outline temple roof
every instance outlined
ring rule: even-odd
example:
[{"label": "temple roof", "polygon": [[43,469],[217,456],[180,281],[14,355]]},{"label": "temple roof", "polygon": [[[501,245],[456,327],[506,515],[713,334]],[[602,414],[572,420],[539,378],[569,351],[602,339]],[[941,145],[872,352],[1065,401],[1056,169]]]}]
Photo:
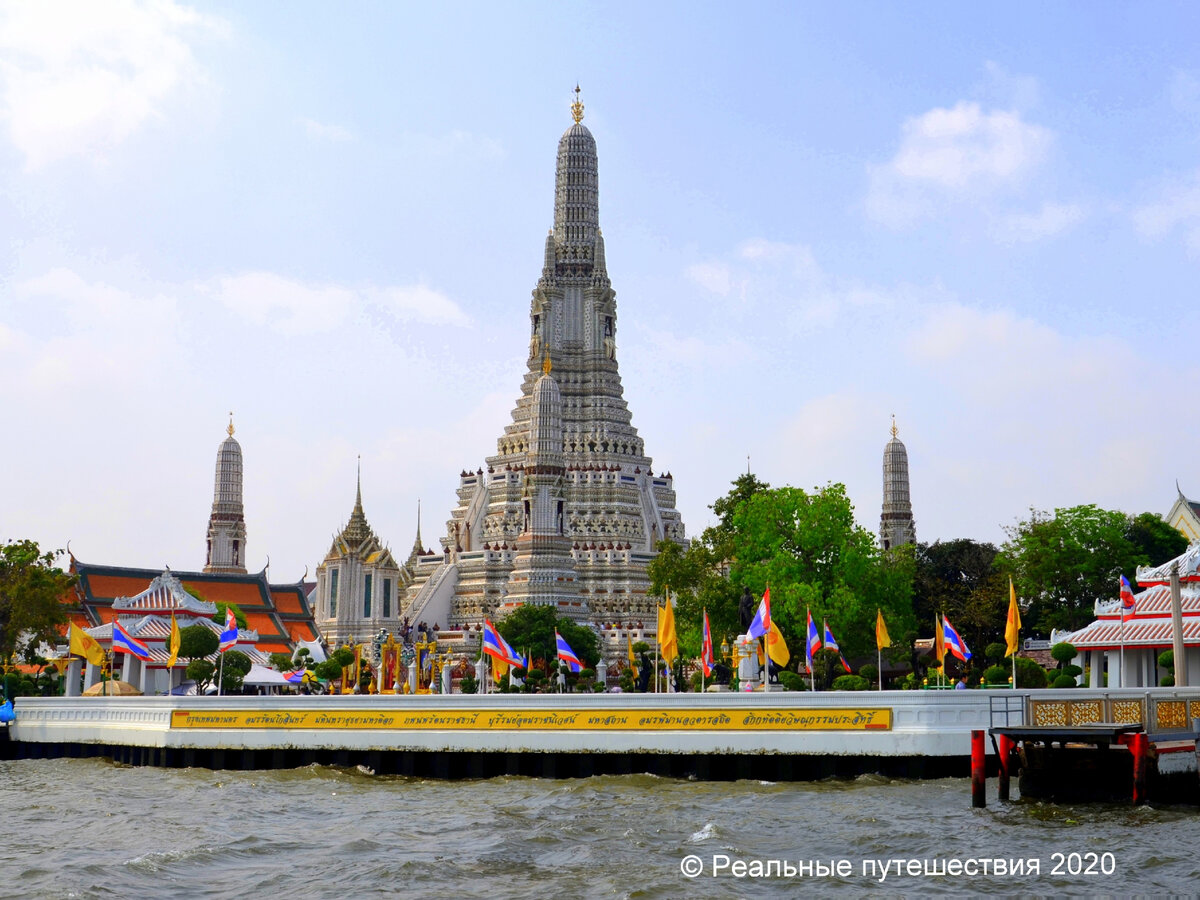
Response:
[{"label": "temple roof", "polygon": [[1159,566],[1138,567],[1136,574],[1136,580],[1140,585],[1163,584],[1169,583],[1172,566],[1178,566],[1178,573],[1181,581],[1200,581],[1200,543],[1190,545],[1182,555]]},{"label": "temple roof", "polygon": [[[162,589],[165,574],[179,584],[186,598],[176,610],[207,619],[215,613],[217,602],[234,603],[244,615],[249,629],[258,633],[258,649],[266,653],[290,651],[296,640],[316,640],[319,636],[307,599],[306,586],[302,584],[269,585],[265,571],[254,574],[228,574],[185,572],[171,572],[84,563],[72,557],[70,571],[79,577],[71,595],[64,597],[70,619],[81,627],[89,628],[110,623],[119,616],[124,620],[131,616],[151,612],[150,604],[156,602],[155,581]],[[169,621],[171,608],[162,609]],[[134,606],[144,597],[146,606]],[[199,601],[188,589],[201,596]],[[211,608],[211,613],[197,611]]]}]

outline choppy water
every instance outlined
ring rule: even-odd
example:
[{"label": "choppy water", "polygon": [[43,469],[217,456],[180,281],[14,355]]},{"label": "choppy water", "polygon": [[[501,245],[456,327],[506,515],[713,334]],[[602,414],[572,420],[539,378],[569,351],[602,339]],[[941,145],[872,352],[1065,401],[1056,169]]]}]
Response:
[{"label": "choppy water", "polygon": [[[0,897],[354,898],[390,896],[480,898],[722,898],[854,894],[1192,894],[1200,884],[1200,813],[1190,808],[1066,807],[1020,802],[973,810],[967,780],[899,781],[872,776],[812,784],[708,783],[635,776],[555,781],[521,778],[449,782],[374,776],[367,772],[324,767],[256,772],[131,768],[99,760],[0,761]],[[891,876],[883,883],[861,873],[863,859],[1038,858],[1042,873],[1010,877]],[[756,860],[848,860],[854,870],[848,877],[754,878],[710,873],[714,855],[750,865]],[[1112,875],[1051,875],[1052,853],[1113,852],[1116,870]],[[699,856],[705,873],[691,880],[681,875],[681,859]]]}]

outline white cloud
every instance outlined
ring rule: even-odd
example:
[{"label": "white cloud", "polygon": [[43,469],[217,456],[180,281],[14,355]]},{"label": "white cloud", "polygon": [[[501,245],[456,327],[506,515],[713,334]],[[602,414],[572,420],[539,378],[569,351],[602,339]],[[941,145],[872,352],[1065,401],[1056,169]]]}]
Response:
[{"label": "white cloud", "polygon": [[377,287],[357,287],[334,284],[309,284],[268,272],[252,272],[217,279],[213,288],[207,288],[229,309],[258,325],[267,326],[286,335],[312,334],[336,329],[355,317],[363,315],[373,318],[380,310],[394,320],[440,326],[468,327],[471,323],[470,317],[446,295],[424,285]]},{"label": "white cloud", "polygon": [[199,32],[225,34],[226,22],[167,0],[150,3],[115,0],[106,3],[57,1],[0,5],[0,117],[30,170],[75,154],[101,159],[106,151],[125,140],[150,118],[162,115],[167,100],[183,85],[201,81],[205,76],[187,40]]},{"label": "white cloud", "polygon": [[453,301],[442,293],[424,285],[383,288],[367,292],[384,310],[400,321],[415,322],[432,325],[445,325],[466,327],[472,324],[470,317]]},{"label": "white cloud", "polygon": [[308,334],[338,328],[352,311],[357,297],[351,289],[333,285],[309,285],[271,273],[255,272],[217,279],[217,297],[226,307],[258,325],[268,325],[286,335]]},{"label": "white cloud", "polygon": [[1141,207],[1133,213],[1133,220],[1138,231],[1148,238],[1159,239],[1166,237],[1178,228],[1182,232],[1185,242],[1193,254],[1200,255],[1200,169],[1188,176],[1177,179],[1162,190],[1158,200]]},{"label": "white cloud", "polygon": [[308,118],[300,118],[296,121],[303,127],[306,133],[310,138],[338,143],[348,142],[354,140],[354,135],[347,129],[339,125],[322,123]]},{"label": "white cloud", "polygon": [[1002,217],[995,230],[996,237],[1001,241],[1010,243],[1038,241],[1065,232],[1083,220],[1086,215],[1085,210],[1077,204],[1059,204],[1046,202],[1036,213],[1013,213]]},{"label": "white cloud", "polygon": [[686,275],[690,280],[711,293],[726,297],[730,292],[732,287],[730,266],[721,262],[705,262],[691,265],[686,269]]},{"label": "white cloud", "polygon": [[985,110],[977,103],[962,101],[951,109],[936,108],[906,121],[902,127],[900,145],[894,158],[886,165],[869,167],[870,187],[866,205],[869,217],[889,226],[900,226],[937,210],[942,204],[978,199],[1005,187],[1020,183],[1041,163],[1052,140],[1052,133],[1044,127],[1024,121],[1017,111]]}]

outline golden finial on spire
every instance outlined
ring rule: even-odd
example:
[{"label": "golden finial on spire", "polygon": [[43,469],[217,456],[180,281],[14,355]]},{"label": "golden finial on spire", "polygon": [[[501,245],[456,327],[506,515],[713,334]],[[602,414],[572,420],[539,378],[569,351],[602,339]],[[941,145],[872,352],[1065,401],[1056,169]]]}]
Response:
[{"label": "golden finial on spire", "polygon": [[580,99],[580,88],[578,83],[574,91],[575,95],[575,100],[571,106],[572,115],[576,124],[580,123],[584,116],[584,106]]},{"label": "golden finial on spire", "polygon": [[898,430],[896,424],[895,418],[895,414],[892,414],[892,420],[891,433],[893,438],[898,438]]},{"label": "golden finial on spire", "polygon": [[545,375],[549,375],[551,371],[552,367],[551,358],[548,352],[544,357],[543,364],[542,368]]},{"label": "golden finial on spire", "polygon": [[231,438],[233,436],[235,431],[232,419],[233,415],[232,411],[230,411],[230,421],[226,431]]}]

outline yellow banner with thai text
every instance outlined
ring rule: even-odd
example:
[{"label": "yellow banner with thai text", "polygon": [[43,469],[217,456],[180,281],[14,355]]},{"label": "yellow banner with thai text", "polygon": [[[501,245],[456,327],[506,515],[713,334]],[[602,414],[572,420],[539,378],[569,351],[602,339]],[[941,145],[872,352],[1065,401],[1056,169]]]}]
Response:
[{"label": "yellow banner with thai text", "polygon": [[716,731],[848,731],[891,730],[891,709],[835,708],[814,710],[740,709],[694,710],[636,710],[632,709],[568,710],[510,709],[502,710],[463,710],[445,709],[354,711],[325,708],[277,710],[173,710],[172,729],[407,730],[477,730]]}]

